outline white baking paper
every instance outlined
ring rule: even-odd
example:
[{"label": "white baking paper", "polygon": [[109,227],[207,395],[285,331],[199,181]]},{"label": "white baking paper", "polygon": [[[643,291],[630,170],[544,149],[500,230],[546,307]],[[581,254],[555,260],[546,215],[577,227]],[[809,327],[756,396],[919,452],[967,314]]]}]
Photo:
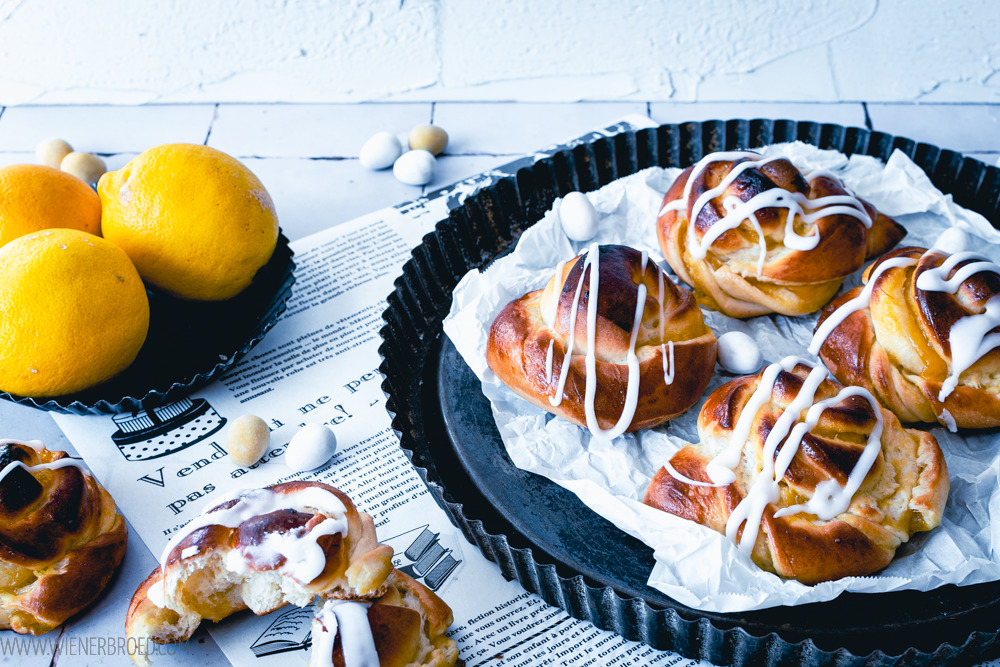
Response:
[{"label": "white baking paper", "polygon": [[[575,493],[588,507],[653,548],[656,560],[648,584],[687,606],[710,611],[732,612],[829,600],[844,592],[883,592],[902,589],[929,590],[946,583],[964,585],[1000,579],[1000,521],[989,520],[1000,515],[1000,434],[950,433],[942,428],[931,428],[945,454],[951,478],[951,492],[942,525],[931,532],[919,534],[899,549],[891,565],[875,576],[844,579],[808,586],[760,570],[720,533],[643,505],[640,500],[653,474],[684,444],[697,441],[696,418],[705,397],[686,413],[663,426],[606,442],[592,438],[588,430],[559,419],[517,397],[496,378],[484,361],[490,324],[509,301],[545,285],[557,264],[582,252],[589,243],[571,242],[558,225],[558,201],[542,220],[525,232],[512,253],[496,261],[485,272],[470,271],[455,290],[452,310],[443,324],[446,333],[481,380],[509,455],[517,467],[542,475]],[[983,217],[955,205],[950,195],[943,195],[908,157],[896,151],[886,164],[870,156],[847,156],[797,142],[760,149],[765,155],[782,154],[804,169],[826,169],[838,175],[851,190],[903,224],[909,232],[901,244],[930,246],[945,229],[956,226],[973,235],[971,248],[999,260],[1000,235]],[[669,270],[658,247],[654,223],[665,192],[680,170],[651,168],[617,181],[588,195],[600,215],[600,229],[592,242],[626,244],[646,251],[662,268]],[[731,330],[745,331],[757,341],[768,364],[794,353],[805,358],[817,315],[797,317],[763,316],[740,321],[703,308],[706,322],[718,335]],[[735,376],[718,369],[705,395]],[[844,290],[860,283],[860,272],[845,281]]]}]

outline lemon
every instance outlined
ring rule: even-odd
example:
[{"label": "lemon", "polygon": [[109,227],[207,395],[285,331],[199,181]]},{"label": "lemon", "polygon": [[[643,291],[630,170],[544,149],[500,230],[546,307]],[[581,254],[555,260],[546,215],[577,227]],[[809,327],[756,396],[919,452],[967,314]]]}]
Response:
[{"label": "lemon", "polygon": [[78,230],[50,229],[22,236],[0,248],[0,390],[17,395],[43,397],[74,393],[109,380],[128,367],[137,355],[145,339],[149,323],[149,306],[145,288],[135,268],[124,251],[104,239]]},{"label": "lemon", "polygon": [[225,300],[238,294],[249,285],[257,271],[268,262],[277,243],[278,222],[272,198],[257,177],[235,158],[207,146],[187,144],[168,144],[149,149],[132,160],[122,169],[104,174],[97,185],[103,208],[102,229],[104,237],[125,250],[146,283],[180,298],[201,301]]},{"label": "lemon", "polygon": [[54,227],[75,229],[100,235],[101,205],[98,195],[82,181],[72,175],[47,166],[24,164],[17,164],[0,168],[0,246],[22,235]]}]

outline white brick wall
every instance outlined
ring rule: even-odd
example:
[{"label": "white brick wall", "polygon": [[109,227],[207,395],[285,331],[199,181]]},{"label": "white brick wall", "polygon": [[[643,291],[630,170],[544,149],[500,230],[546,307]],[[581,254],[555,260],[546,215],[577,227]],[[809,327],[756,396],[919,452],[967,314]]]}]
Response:
[{"label": "white brick wall", "polygon": [[209,101],[302,102],[457,100],[571,101],[575,100],[746,101],[1000,101],[1000,4],[995,0],[756,0],[539,0],[160,0],[0,0],[0,105],[82,103],[205,102]]}]

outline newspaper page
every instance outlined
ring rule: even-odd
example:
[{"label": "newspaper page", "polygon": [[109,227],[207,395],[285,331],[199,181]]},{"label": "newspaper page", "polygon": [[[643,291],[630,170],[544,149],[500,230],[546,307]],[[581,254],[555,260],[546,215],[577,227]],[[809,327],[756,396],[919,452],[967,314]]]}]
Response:
[{"label": "newspaper page", "polygon": [[[293,243],[296,281],[286,311],[264,340],[223,377],[183,400],[147,411],[110,416],[54,415],[56,422],[110,492],[146,546],[158,557],[173,534],[216,500],[236,490],[259,487],[293,479],[318,480],[340,488],[375,521],[380,541],[393,547],[395,565],[432,589],[453,608],[455,621],[449,631],[467,665],[689,665],[693,661],[625,639],[570,616],[508,580],[449,522],[404,454],[390,425],[379,373],[378,337],[385,300],[412,247],[465,196],[522,165],[517,161],[406,204],[376,212]],[[242,665],[307,664],[312,608],[287,607],[260,618],[244,612],[210,627],[210,633],[232,663]],[[337,436],[337,452],[327,464],[306,473],[294,473],[282,460],[290,438],[306,423],[327,424]],[[271,426],[270,446],[258,464],[239,468],[228,459],[224,445],[227,423],[245,413],[262,417]],[[628,127],[624,124],[605,130],[609,134]]]}]

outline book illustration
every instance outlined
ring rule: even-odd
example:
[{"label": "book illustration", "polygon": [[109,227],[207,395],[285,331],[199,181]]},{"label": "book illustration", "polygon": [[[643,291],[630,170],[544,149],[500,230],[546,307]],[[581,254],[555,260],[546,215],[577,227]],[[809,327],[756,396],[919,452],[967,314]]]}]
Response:
[{"label": "book illustration", "polygon": [[440,534],[431,531],[428,525],[424,525],[390,538],[382,540],[382,544],[387,544],[393,547],[395,553],[393,561],[397,568],[435,591],[439,589],[462,561],[454,557],[452,549],[440,543]]},{"label": "book illustration", "polygon": [[221,429],[226,422],[206,400],[200,398],[192,400],[186,398],[173,403],[114,416],[113,420],[118,429],[111,438],[127,461],[144,461],[157,458],[183,450],[203,440]]},{"label": "book illustration", "polygon": [[308,649],[311,645],[311,622],[317,612],[315,606],[311,605],[302,608],[294,607],[280,614],[253,643],[250,648],[257,658],[284,652]]}]

